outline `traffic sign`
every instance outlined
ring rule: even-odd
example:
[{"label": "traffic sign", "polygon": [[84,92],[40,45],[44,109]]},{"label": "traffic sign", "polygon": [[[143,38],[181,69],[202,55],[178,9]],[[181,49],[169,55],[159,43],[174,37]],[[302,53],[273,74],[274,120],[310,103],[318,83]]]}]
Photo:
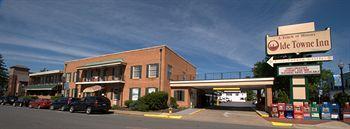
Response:
[{"label": "traffic sign", "polygon": [[324,56],[320,57],[314,57],[298,58],[284,59],[280,59],[274,60],[272,56],[267,62],[270,66],[274,67],[274,64],[289,63],[305,62],[309,62],[324,61],[331,61],[333,60],[333,56]]}]

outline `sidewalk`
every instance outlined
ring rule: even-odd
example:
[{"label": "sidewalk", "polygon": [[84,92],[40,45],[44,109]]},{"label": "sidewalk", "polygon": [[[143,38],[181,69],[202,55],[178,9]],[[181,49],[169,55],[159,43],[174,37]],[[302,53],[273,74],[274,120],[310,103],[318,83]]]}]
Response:
[{"label": "sidewalk", "polygon": [[147,112],[135,111],[119,110],[110,110],[114,112],[114,114],[118,114],[131,115],[139,116],[150,117],[158,118],[173,119],[181,119],[182,117],[183,116],[175,113],[171,114],[167,113],[155,112]]},{"label": "sidewalk", "polygon": [[347,124],[343,122],[337,121],[329,121],[327,122],[326,122],[318,124],[313,125],[307,124],[295,124],[294,127],[300,129],[350,129],[350,125]]}]

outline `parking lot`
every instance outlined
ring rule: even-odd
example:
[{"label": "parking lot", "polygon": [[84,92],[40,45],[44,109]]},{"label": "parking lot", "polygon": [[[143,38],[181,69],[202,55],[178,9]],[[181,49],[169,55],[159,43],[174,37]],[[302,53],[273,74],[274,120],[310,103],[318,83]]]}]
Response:
[{"label": "parking lot", "polygon": [[258,116],[257,113],[251,108],[255,106],[249,102],[230,102],[228,103],[222,103],[221,102],[220,107],[213,108],[211,109],[207,109],[186,117],[184,119],[188,120],[201,121],[214,122],[223,123],[240,124],[247,125],[251,125],[265,127],[271,127],[271,123]]},{"label": "parking lot", "polygon": [[72,113],[59,111],[55,111],[44,109],[34,109],[23,107],[15,107],[7,105],[0,105],[0,129],[17,129],[21,128],[30,129],[94,129],[98,128],[109,129],[165,129],[163,128],[172,129],[213,129],[211,128],[230,129],[235,128],[246,129],[269,128],[269,127],[235,124],[219,123],[199,121],[183,120],[159,119],[137,116],[114,114],[94,114],[90,115],[83,113]]}]

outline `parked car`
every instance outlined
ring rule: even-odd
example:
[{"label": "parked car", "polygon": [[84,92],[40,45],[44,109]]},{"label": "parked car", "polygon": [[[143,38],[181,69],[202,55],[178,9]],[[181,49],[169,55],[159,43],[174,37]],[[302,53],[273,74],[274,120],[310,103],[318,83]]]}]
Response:
[{"label": "parked car", "polygon": [[78,111],[84,111],[88,114],[90,114],[94,112],[99,111],[105,113],[107,113],[111,107],[110,104],[110,100],[108,98],[101,96],[90,96],[85,98],[84,98],[80,101],[78,101],[72,102],[70,107],[69,110],[72,113]]},{"label": "parked car", "polygon": [[1,100],[4,100],[2,101],[2,105],[10,104],[11,106],[18,98],[15,96],[5,96],[7,97],[3,97],[5,98]]},{"label": "parked car", "polygon": [[51,105],[51,100],[49,99],[37,99],[34,101],[30,101],[29,106],[31,108],[39,108],[37,109],[45,108],[49,108]]},{"label": "parked car", "polygon": [[30,101],[34,101],[34,99],[26,98],[18,98],[17,101],[16,100],[13,104],[13,106],[17,106],[24,107],[22,106],[28,107],[30,102]]},{"label": "parked car", "polygon": [[64,97],[62,98],[61,98],[55,101],[53,101],[50,107],[51,110],[60,109],[58,110],[64,111],[69,109],[72,102],[79,101],[81,100],[78,98],[70,98]]},{"label": "parked car", "polygon": [[5,98],[5,96],[0,96],[0,104],[2,104]]}]

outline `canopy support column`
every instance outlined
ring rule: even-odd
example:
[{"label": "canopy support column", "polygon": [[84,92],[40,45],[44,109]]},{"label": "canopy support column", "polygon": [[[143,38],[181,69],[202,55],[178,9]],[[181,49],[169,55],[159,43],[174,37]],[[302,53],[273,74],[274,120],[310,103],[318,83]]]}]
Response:
[{"label": "canopy support column", "polygon": [[272,86],[266,86],[264,91],[265,93],[265,111],[269,112],[269,110],[273,102],[273,101]]}]

